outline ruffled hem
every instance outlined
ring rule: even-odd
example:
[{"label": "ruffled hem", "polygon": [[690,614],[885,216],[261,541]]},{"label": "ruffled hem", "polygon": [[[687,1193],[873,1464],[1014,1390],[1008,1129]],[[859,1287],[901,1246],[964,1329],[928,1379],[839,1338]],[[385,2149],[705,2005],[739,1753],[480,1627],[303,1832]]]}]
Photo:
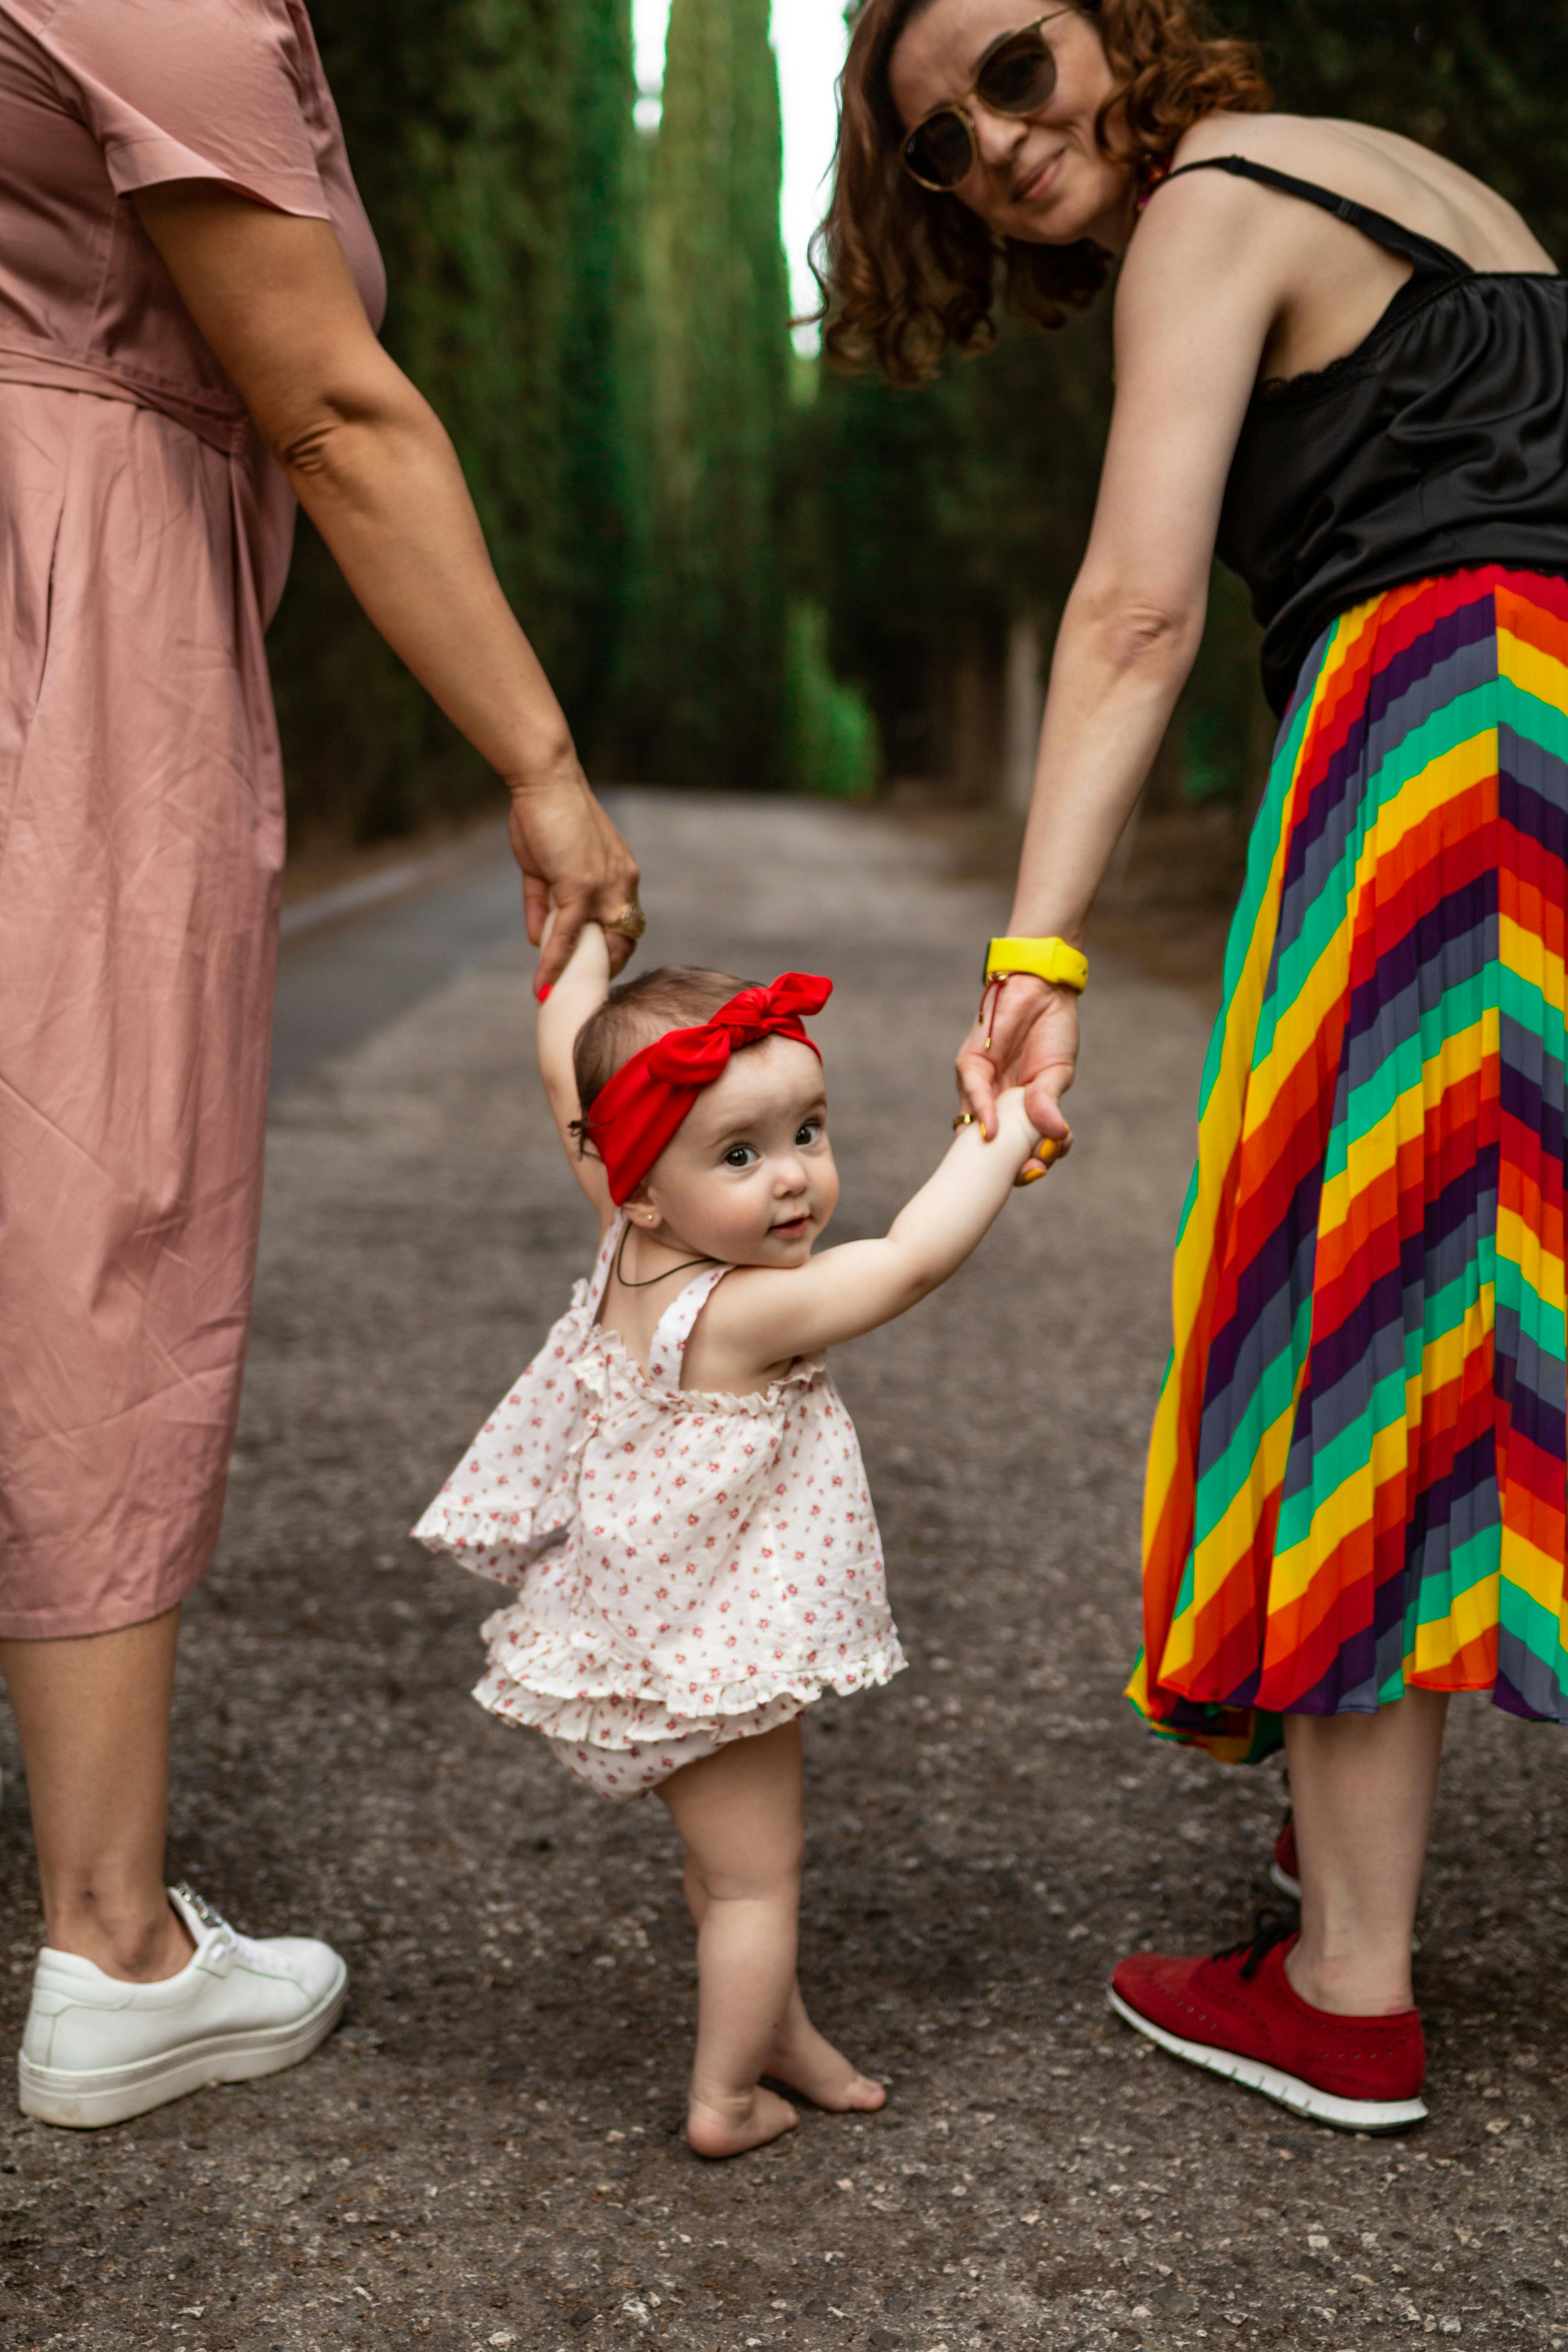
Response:
[{"label": "ruffled hem", "polygon": [[814,1700],[791,1692],[780,1694],[767,1703],[725,1716],[693,1718],[648,1703],[610,1698],[590,1701],[564,1701],[542,1696],[521,1686],[492,1664],[471,1694],[488,1711],[567,1744],[610,1753],[623,1753],[697,1737],[720,1744],[772,1730],[801,1715]]},{"label": "ruffled hem", "polygon": [[[679,1684],[652,1667],[592,1650],[565,1634],[534,1624],[520,1635],[518,1605],[493,1613],[480,1629],[489,1651],[489,1667],[479,1689],[505,1690],[509,1703],[500,1710],[551,1730],[551,1735],[594,1745],[625,1745],[645,1739],[670,1738],[749,1715],[785,1698],[808,1706],[830,1690],[840,1696],[884,1685],[907,1664],[889,1619],[885,1636],[866,1641],[851,1654],[832,1654],[829,1646],[761,1664],[730,1682]],[[600,1717],[624,1727],[618,1738],[606,1740],[601,1732],[574,1727]],[[573,1727],[559,1728],[571,1717]]]},{"label": "ruffled hem", "polygon": [[513,1508],[507,1512],[448,1507],[437,1496],[409,1533],[431,1553],[447,1555],[472,1573],[508,1586],[521,1586],[530,1570],[564,1543],[574,1531],[574,1517],[571,1517],[536,1537],[531,1532],[538,1514]]}]

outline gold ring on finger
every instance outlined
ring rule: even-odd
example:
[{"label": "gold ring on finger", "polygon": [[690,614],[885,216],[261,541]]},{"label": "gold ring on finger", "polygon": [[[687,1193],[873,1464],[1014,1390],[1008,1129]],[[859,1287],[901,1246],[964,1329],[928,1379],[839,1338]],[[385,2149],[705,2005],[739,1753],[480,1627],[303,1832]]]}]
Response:
[{"label": "gold ring on finger", "polygon": [[639,940],[646,931],[647,919],[637,903],[633,900],[626,903],[616,916],[605,922],[603,927],[606,933],[620,936],[634,943]]}]

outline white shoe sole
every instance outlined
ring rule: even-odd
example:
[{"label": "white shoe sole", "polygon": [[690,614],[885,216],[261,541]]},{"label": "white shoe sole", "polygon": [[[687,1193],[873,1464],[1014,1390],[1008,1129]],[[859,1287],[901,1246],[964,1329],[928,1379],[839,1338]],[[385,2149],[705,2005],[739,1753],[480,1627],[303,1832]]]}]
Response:
[{"label": "white shoe sole", "polygon": [[1174,2056],[1262,2095],[1311,2120],[1336,2128],[1371,2134],[1399,2132],[1426,2118],[1428,2111],[1421,2099],[1388,2102],[1356,2101],[1332,2095],[1266,2063],[1172,2034],[1139,2013],[1112,1989],[1107,1989],[1110,2006],[1130,2026]]},{"label": "white shoe sole", "polygon": [[1271,1861],[1268,1873],[1269,1879],[1275,1887],[1293,1901],[1300,1903],[1301,1899],[1301,1885],[1300,1879],[1288,1874],[1277,1861]]},{"label": "white shoe sole", "polygon": [[252,2079],[289,2069],[310,2056],[337,2025],[346,2002],[347,1970],[341,1959],[335,1980],[311,2011],[288,2024],[213,2035],[126,2066],[89,2071],[50,2069],[18,2056],[18,2096],[22,2114],[52,2125],[79,2128],[97,2128],[125,2121],[208,2085]]}]

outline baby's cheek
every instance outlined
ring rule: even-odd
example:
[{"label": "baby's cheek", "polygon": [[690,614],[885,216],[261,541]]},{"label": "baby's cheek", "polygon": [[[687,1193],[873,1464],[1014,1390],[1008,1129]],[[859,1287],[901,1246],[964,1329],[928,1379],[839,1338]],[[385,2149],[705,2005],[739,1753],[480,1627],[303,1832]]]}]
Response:
[{"label": "baby's cheek", "polygon": [[700,1219],[704,1246],[712,1255],[731,1263],[744,1264],[757,1255],[771,1221],[771,1202],[762,1188],[715,1181],[707,1190]]}]

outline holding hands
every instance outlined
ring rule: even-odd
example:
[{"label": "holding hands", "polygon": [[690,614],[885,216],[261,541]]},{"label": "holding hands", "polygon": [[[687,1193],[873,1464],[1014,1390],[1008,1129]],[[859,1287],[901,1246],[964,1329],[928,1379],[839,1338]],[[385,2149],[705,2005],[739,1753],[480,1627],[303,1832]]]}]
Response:
[{"label": "holding hands", "polygon": [[[1075,1076],[1079,1041],[1078,1000],[1088,970],[1082,957],[1058,940],[1000,940],[992,942],[980,1007],[957,1055],[955,1068],[965,1113],[975,1118],[988,1136],[996,1132],[1000,1092],[1021,1087],[1029,1121],[1039,1131],[1041,1142],[1016,1179],[1019,1183],[1032,1182],[1071,1147],[1071,1133],[1059,1104]],[[1070,966],[1070,977],[1047,977],[1056,965]],[[1046,971],[1024,967],[1044,964]]]}]

